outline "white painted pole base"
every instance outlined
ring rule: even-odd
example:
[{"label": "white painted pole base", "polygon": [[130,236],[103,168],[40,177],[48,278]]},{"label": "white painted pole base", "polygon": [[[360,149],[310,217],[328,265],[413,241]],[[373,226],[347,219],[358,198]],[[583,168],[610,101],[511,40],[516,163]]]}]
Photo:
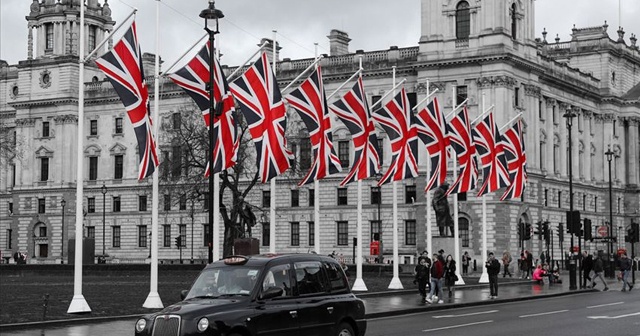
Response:
[{"label": "white painted pole base", "polygon": [[457,268],[456,269],[456,274],[458,278],[458,279],[455,283],[455,285],[465,285],[465,282],[462,276]]},{"label": "white painted pole base", "polygon": [[158,293],[159,292],[150,292],[148,296],[143,304],[143,308],[164,308],[160,297]]},{"label": "white painted pole base", "polygon": [[82,313],[88,313],[92,312],[84,297],[82,294],[78,294],[80,295],[74,295],[67,311],[67,313],[71,314]]},{"label": "white painted pole base", "polygon": [[357,278],[352,289],[352,291],[368,291],[368,290],[362,278]]},{"label": "white painted pole base", "polygon": [[489,283],[488,274],[486,270],[484,267],[483,272],[479,280],[479,283]]},{"label": "white painted pole base", "polygon": [[388,287],[388,289],[403,289],[403,286],[399,278],[400,277],[393,277]]}]

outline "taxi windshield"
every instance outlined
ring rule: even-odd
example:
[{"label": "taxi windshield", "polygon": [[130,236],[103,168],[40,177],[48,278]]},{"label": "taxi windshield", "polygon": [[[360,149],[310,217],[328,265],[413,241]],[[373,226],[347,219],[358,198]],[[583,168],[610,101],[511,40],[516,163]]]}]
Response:
[{"label": "taxi windshield", "polygon": [[223,296],[240,295],[248,296],[252,292],[260,272],[260,268],[241,266],[224,266],[226,267],[212,268],[203,270],[194,283],[185,299],[186,300],[194,298],[215,298]]}]

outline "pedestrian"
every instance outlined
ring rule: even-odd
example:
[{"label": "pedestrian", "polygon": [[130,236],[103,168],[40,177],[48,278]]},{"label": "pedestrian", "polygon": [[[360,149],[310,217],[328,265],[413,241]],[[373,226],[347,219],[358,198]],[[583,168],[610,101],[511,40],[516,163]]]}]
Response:
[{"label": "pedestrian", "polygon": [[543,265],[537,265],[532,275],[533,281],[540,285],[542,285],[544,282],[543,278],[547,275],[545,272],[545,271],[542,266]]},{"label": "pedestrian", "polygon": [[527,253],[526,249],[525,251],[521,253],[520,264],[521,278],[523,279],[527,279],[529,274],[528,273],[529,268],[528,263]]},{"label": "pedestrian", "polygon": [[630,292],[634,286],[629,282],[629,278],[631,274],[632,270],[632,263],[631,259],[629,259],[626,253],[622,253],[619,263],[620,263],[620,270],[622,274],[623,287],[622,290],[624,292],[626,291],[626,287],[628,286]]},{"label": "pedestrian", "polygon": [[426,301],[430,303],[434,302],[441,303],[445,303],[442,299],[443,295],[442,284],[442,279],[444,275],[444,262],[438,254],[433,254],[433,261],[431,269],[431,274],[430,292],[426,300]]},{"label": "pedestrian", "polygon": [[527,251],[525,251],[527,256],[527,264],[528,268],[527,273],[527,279],[530,279],[530,275],[532,272],[535,266],[535,265],[533,262],[533,254]]},{"label": "pedestrian", "polygon": [[508,273],[509,277],[512,277],[512,275],[510,271],[509,272],[510,263],[512,262],[512,258],[511,254],[507,251],[505,251],[503,252],[502,261],[504,269],[503,274],[503,278],[507,276]]},{"label": "pedestrian", "polygon": [[421,296],[423,301],[426,301],[426,286],[429,280],[429,267],[427,264],[428,257],[424,257],[420,256],[418,266],[417,264],[415,268],[415,277],[413,283],[418,285],[418,290]]},{"label": "pedestrian", "polygon": [[593,268],[593,258],[587,251],[583,251],[582,267],[583,275],[583,282],[582,287],[587,287],[587,280],[591,283],[591,279],[590,275]]},{"label": "pedestrian", "polygon": [[498,275],[500,272],[500,263],[495,258],[493,252],[489,252],[488,259],[485,266],[487,269],[489,279],[490,293],[489,299],[494,299],[498,297]]},{"label": "pedestrian", "polygon": [[470,257],[467,251],[465,251],[462,257],[462,264],[463,276],[468,275],[468,270],[471,258]]},{"label": "pedestrian", "polygon": [[451,298],[453,294],[452,293],[452,289],[455,285],[455,283],[458,279],[456,272],[456,262],[450,254],[446,257],[444,270],[445,270],[444,276],[445,280],[445,284],[448,290],[448,297]]},{"label": "pedestrian", "polygon": [[601,255],[598,254],[595,259],[593,265],[593,269],[594,275],[592,279],[591,280],[591,284],[590,288],[595,288],[596,284],[595,282],[596,278],[600,278],[603,283],[605,287],[602,291],[606,291],[609,289],[605,280],[602,273],[604,269],[603,262]]}]

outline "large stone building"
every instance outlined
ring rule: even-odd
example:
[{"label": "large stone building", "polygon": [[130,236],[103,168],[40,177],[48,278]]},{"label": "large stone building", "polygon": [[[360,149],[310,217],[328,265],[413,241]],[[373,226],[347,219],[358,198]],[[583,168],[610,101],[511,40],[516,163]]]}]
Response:
[{"label": "large stone building", "polygon": [[[613,235],[619,238],[616,247],[624,247],[624,228],[640,218],[640,55],[634,34],[627,41],[621,29],[612,41],[606,25],[572,29],[571,41],[547,41],[545,31],[536,39],[534,0],[422,0],[422,31],[414,33],[419,46],[375,51],[350,51],[348,33],[336,30],[330,32],[331,53],[321,63],[328,94],[358,69],[358,58],[363,57],[365,89],[371,104],[392,88],[392,66],[402,78],[414,104],[434,88],[445,111],[466,98],[472,118],[478,116],[485,96],[487,105],[495,105],[496,120],[501,126],[522,112],[525,128],[529,181],[522,199],[500,202],[501,192],[488,195],[488,249],[498,251],[525,248],[539,254],[545,247],[537,237],[520,246],[516,224],[549,221],[554,233],[550,249],[557,258],[570,246],[566,233],[563,244],[558,242],[558,228],[569,208],[569,171],[573,176],[574,208],[597,227],[609,221],[609,210],[613,213]],[[105,251],[114,262],[139,262],[148,257],[151,222],[151,181],[137,181],[137,144],[123,106],[103,74],[89,63],[85,73],[85,119],[78,121],[78,1],[34,0],[28,17],[28,59],[13,65],[0,63],[0,123],[15,138],[16,156],[0,164],[0,247],[5,257],[17,250],[29,253],[31,262],[57,263],[68,246],[66,239],[74,237],[77,122],[85,123],[84,158],[85,236],[95,238],[97,255]],[[247,201],[268,210],[269,197],[277,197],[276,242],[268,242],[268,213],[258,214],[259,223],[253,235],[261,239],[261,251],[268,251],[267,244],[275,243],[278,251],[313,251],[313,225],[321,225],[321,251],[342,253],[351,257],[358,215],[363,216],[365,255],[381,223],[385,255],[391,252],[392,192],[390,185],[382,186],[380,198],[373,179],[363,181],[363,214],[356,213],[356,184],[338,188],[344,173],[320,182],[321,222],[313,223],[313,188],[296,186],[303,173],[290,173],[278,179],[276,196],[270,194],[269,184],[256,186]],[[190,205],[164,194],[160,202],[159,259],[176,259],[180,256],[173,239],[181,234],[186,240],[183,258],[206,259],[205,224],[208,218],[201,205]],[[421,177],[399,182],[399,249],[403,262],[426,247],[425,150],[420,148]],[[481,200],[470,194],[459,202],[460,243],[463,249],[478,257],[481,253]],[[161,78],[160,107],[162,129],[170,129],[175,115],[194,108],[189,98],[166,78]],[[87,45],[90,50],[114,25],[108,5],[88,0],[86,27]],[[308,160],[308,135],[296,114],[290,111],[289,141],[298,161]],[[346,171],[353,157],[351,138],[345,126],[335,120],[334,142]],[[277,79],[286,84],[313,60],[282,60],[278,61]],[[390,150],[387,136],[378,128],[378,136],[383,146],[383,169],[389,166]],[[170,143],[160,142],[161,161],[179,153]],[[435,235],[434,246],[452,251],[452,239]],[[574,112],[571,152],[565,113]],[[605,152],[613,151],[611,163],[612,199],[609,195],[609,164]],[[586,243],[589,250],[606,248],[602,242]],[[152,70],[153,55],[144,56]],[[66,200],[64,215],[61,200]]]}]

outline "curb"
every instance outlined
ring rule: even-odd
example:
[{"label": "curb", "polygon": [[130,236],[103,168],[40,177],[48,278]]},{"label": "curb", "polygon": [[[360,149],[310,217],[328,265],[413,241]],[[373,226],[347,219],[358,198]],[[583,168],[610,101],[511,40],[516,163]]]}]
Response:
[{"label": "curb", "polygon": [[[380,292],[358,292],[352,291],[356,296],[360,298],[375,297],[385,296],[400,295],[404,295],[417,293],[417,288],[410,288],[412,289],[392,290]],[[459,285],[455,286],[455,290],[463,290],[483,288],[486,288],[490,285],[488,283],[484,284]],[[532,284],[532,280],[524,280],[522,281],[514,281],[504,282],[500,283],[500,287],[505,286],[528,285]]]}]

